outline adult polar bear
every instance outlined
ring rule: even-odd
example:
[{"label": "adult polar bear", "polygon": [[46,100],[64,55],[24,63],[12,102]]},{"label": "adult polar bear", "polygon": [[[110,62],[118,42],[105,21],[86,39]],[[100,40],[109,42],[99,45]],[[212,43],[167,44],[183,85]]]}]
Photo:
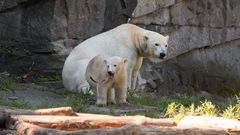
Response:
[{"label": "adult polar bear", "polygon": [[136,80],[140,68],[142,64],[143,57],[147,57],[163,59],[165,57],[168,45],[167,40],[168,42],[168,36],[166,37],[158,33],[141,28],[132,24],[123,24],[113,29],[103,33],[90,38],[81,43],[75,47],[67,58],[64,65],[62,75],[63,83],[65,87],[69,90],[74,92],[83,90],[90,87],[85,78],[85,73],[88,63],[91,59],[97,55],[101,54],[105,54],[111,56],[119,56],[125,58],[127,58],[128,62],[127,66],[128,78],[128,87],[135,89]]}]

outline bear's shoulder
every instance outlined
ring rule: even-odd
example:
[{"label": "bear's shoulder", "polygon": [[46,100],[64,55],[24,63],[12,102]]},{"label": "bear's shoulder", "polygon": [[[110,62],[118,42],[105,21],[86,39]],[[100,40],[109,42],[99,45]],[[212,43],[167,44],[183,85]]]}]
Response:
[{"label": "bear's shoulder", "polygon": [[128,23],[124,23],[126,24],[122,24],[115,28],[119,29],[124,28],[125,28],[129,30],[132,29],[142,29],[142,28],[136,25]]}]

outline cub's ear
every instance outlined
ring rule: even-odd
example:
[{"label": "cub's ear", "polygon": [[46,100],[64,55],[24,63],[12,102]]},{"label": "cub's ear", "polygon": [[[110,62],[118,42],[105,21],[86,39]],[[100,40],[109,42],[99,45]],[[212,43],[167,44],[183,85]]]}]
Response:
[{"label": "cub's ear", "polygon": [[125,58],[123,58],[123,62],[126,63],[129,61]]},{"label": "cub's ear", "polygon": [[144,37],[144,41],[146,41],[150,38],[149,37],[145,35]]},{"label": "cub's ear", "polygon": [[165,36],[166,40],[168,41],[169,39],[169,35]]},{"label": "cub's ear", "polygon": [[104,63],[107,64],[107,60],[105,59],[104,58]]}]

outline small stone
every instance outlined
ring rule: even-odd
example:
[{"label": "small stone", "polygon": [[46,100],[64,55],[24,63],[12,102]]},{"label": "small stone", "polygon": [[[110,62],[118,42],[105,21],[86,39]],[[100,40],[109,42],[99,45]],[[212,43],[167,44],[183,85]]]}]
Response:
[{"label": "small stone", "polygon": [[9,76],[11,75],[6,71],[0,73],[0,78],[10,77]]},{"label": "small stone", "polygon": [[150,87],[154,89],[157,88],[157,84],[153,81],[155,80],[150,79],[146,81],[148,82],[147,83],[151,86]]},{"label": "small stone", "polygon": [[8,100],[18,100],[18,97],[8,97]]}]

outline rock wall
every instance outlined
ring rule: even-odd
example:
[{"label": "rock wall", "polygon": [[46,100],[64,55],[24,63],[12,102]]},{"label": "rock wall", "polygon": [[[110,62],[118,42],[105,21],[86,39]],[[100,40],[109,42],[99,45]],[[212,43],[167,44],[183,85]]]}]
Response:
[{"label": "rock wall", "polygon": [[75,45],[88,38],[123,23],[125,24],[136,6],[137,2],[136,0],[72,0],[0,0],[0,44],[1,48],[0,53],[0,73],[6,70],[11,73],[20,74],[32,71],[45,73],[56,72],[61,73],[64,59]]},{"label": "rock wall", "polygon": [[206,0],[202,1],[196,0],[138,0],[138,4],[133,14],[134,17],[131,19],[131,23],[137,24],[148,29],[162,33],[170,34],[169,49],[168,60],[160,64],[153,64],[149,61],[145,62],[142,69],[142,75],[157,92],[161,94],[170,94],[174,92],[179,92],[183,91],[188,92],[192,92],[192,90],[203,90],[208,92],[225,96],[235,93],[240,90],[240,1],[236,0]]}]

